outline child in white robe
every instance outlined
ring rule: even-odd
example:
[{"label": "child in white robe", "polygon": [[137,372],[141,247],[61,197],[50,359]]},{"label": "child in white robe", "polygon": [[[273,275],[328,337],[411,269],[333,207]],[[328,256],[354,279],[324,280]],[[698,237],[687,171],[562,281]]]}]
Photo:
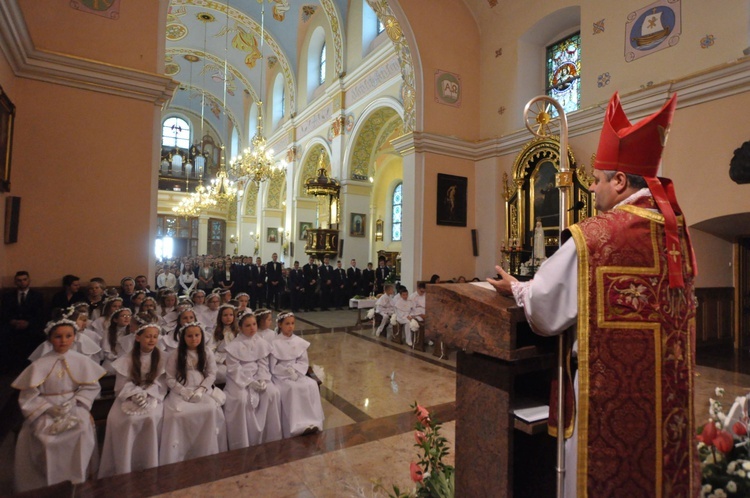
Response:
[{"label": "child in white robe", "polygon": [[237,321],[237,310],[232,304],[222,304],[219,309],[216,325],[212,334],[207,342],[207,346],[211,349],[214,354],[217,366],[216,381],[221,384],[226,383],[227,368],[225,361],[226,357],[225,350],[226,346],[235,339],[239,332]]},{"label": "child in white robe", "polygon": [[41,357],[26,368],[12,384],[13,388],[20,390],[19,403],[25,419],[17,440],[15,456],[15,486],[17,493],[69,480],[75,483],[84,482],[90,473],[95,471],[97,462],[96,437],[90,410],[94,400],[100,392],[99,380],[107,371],[85,356],[72,350],[77,328],[75,321],[64,318],[48,325],[47,333],[54,350]]},{"label": "child in white robe", "polygon": [[167,392],[164,356],[157,347],[160,335],[160,327],[154,323],[149,323],[142,326],[133,334],[135,342],[129,355],[122,356],[112,363],[117,375],[115,390],[117,397],[109,412],[98,478],[155,467],[159,465],[159,446],[163,412],[163,401]]},{"label": "child in white robe", "polygon": [[[379,336],[384,328],[388,327],[389,330],[393,330],[390,322],[391,316],[396,312],[393,304],[394,288],[393,284],[386,284],[384,288],[384,293],[377,299],[375,306],[375,313],[380,314],[382,318],[380,325],[374,333],[375,336]],[[387,331],[386,334],[388,338]]]},{"label": "child in white robe", "polygon": [[394,306],[396,322],[397,322],[398,332],[394,331],[393,338],[396,342],[401,343],[402,337],[408,346],[414,345],[412,339],[413,333],[410,326],[412,318],[413,303],[410,299],[407,287],[400,287],[398,296],[394,298],[393,302]]},{"label": "child in white robe", "polygon": [[132,311],[128,308],[124,307],[115,311],[111,316],[110,323],[108,328],[102,339],[101,347],[104,358],[102,365],[108,373],[114,375],[115,371],[111,363],[126,352],[126,348],[122,342],[122,338],[129,334],[129,328],[132,317]]},{"label": "child in white robe", "polygon": [[282,439],[280,393],[278,387],[273,384],[269,368],[269,357],[272,345],[260,337],[255,316],[251,313],[246,313],[239,319],[240,335],[226,346],[226,360],[227,374],[225,392],[227,399],[224,408],[230,450],[237,449]]},{"label": "child in white robe", "polygon": [[[179,331],[181,327],[188,323],[198,322],[195,312],[190,308],[186,308],[181,311],[177,317],[175,327],[160,337],[160,342],[159,346],[165,353],[168,356],[178,349],[180,338]],[[163,327],[161,332],[164,332]]]},{"label": "child in white robe", "polygon": [[254,314],[257,320],[257,325],[259,330],[258,334],[265,340],[270,343],[277,337],[277,331],[273,329],[273,317],[271,309],[262,308],[257,310]]},{"label": "child in white robe", "polygon": [[225,399],[223,392],[213,387],[216,371],[216,363],[212,352],[205,346],[202,326],[198,321],[181,326],[178,350],[169,356],[166,367],[167,381],[170,392],[164,404],[164,415],[159,460],[163,465],[214,454],[227,449],[225,418],[221,407]]},{"label": "child in white robe", "polygon": [[118,296],[114,296],[105,300],[101,316],[91,322],[89,328],[97,333],[101,339],[106,333],[109,327],[112,314],[123,306],[123,299]]},{"label": "child in white robe", "polygon": [[280,331],[272,343],[270,362],[273,383],[278,387],[281,395],[281,411],[282,433],[285,438],[322,430],[324,417],[318,385],[314,380],[306,376],[309,366],[309,362],[307,353],[310,343],[294,334],[295,319],[293,313],[289,312],[279,313],[277,320],[277,325]]},{"label": "child in white robe", "polygon": [[199,316],[201,323],[204,324],[207,337],[213,337],[213,333],[218,319],[218,311],[221,304],[221,299],[219,295],[215,293],[207,295],[206,302],[206,308],[201,311]]},{"label": "child in white robe", "polygon": [[[58,320],[64,318],[68,319],[75,322],[78,328],[78,333],[76,333],[74,343],[71,348],[75,351],[90,358],[98,364],[101,360],[101,348],[97,342],[83,332],[88,322],[88,316],[86,313],[75,311],[70,308],[64,313],[57,317]],[[31,363],[54,350],[52,344],[48,341],[43,341],[31,354],[28,358]]]}]

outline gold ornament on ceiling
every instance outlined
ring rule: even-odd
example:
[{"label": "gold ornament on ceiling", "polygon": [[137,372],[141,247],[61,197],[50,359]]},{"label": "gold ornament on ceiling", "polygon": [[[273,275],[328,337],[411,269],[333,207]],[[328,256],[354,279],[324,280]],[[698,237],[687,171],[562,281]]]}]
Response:
[{"label": "gold ornament on ceiling", "polygon": [[188,30],[183,24],[177,23],[172,23],[167,25],[166,30],[166,38],[171,41],[177,41],[183,39],[188,34]]},{"label": "gold ornament on ceiling", "polygon": [[201,59],[197,56],[192,54],[186,54],[185,56],[184,54],[184,59],[192,63],[199,61]]},{"label": "gold ornament on ceiling", "polygon": [[173,76],[179,73],[181,69],[181,68],[178,64],[174,63],[167,63],[165,66],[165,74],[168,76]]},{"label": "gold ornament on ceiling", "polygon": [[199,21],[206,23],[215,21],[215,17],[211,14],[207,12],[201,12],[196,15],[196,16]]}]

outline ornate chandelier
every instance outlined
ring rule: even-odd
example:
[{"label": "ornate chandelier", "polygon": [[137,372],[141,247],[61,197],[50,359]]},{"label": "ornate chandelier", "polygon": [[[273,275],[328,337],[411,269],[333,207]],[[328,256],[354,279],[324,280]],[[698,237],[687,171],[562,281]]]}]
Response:
[{"label": "ornate chandelier", "polygon": [[247,178],[252,181],[259,183],[270,179],[276,175],[284,172],[282,166],[274,161],[274,150],[268,148],[266,139],[262,133],[262,101],[257,101],[258,117],[257,130],[251,141],[251,145],[243,151],[243,153],[235,158],[230,163],[233,175],[239,178]]},{"label": "ornate chandelier", "polygon": [[[276,175],[283,173],[283,167],[274,162],[274,150],[268,148],[266,139],[263,135],[262,128],[262,99],[257,100],[257,127],[256,132],[251,141],[250,147],[246,148],[242,154],[231,160],[231,169],[234,176],[238,178],[244,178],[259,183],[270,179]],[[264,19],[265,3],[261,2],[261,13],[260,60],[260,95],[263,96],[264,67],[265,63],[263,52],[265,34]]]},{"label": "ornate chandelier", "polygon": [[211,185],[209,186],[208,193],[209,197],[215,201],[219,206],[224,207],[229,203],[234,201],[237,195],[238,189],[235,183],[229,177],[225,167],[224,156],[224,146],[222,145],[222,150],[220,167],[215,178],[211,180]]},{"label": "ornate chandelier", "polygon": [[203,211],[213,208],[218,204],[218,201],[210,195],[210,190],[203,185],[203,181],[201,177],[198,185],[193,193],[188,197],[182,199],[178,205],[172,208],[173,212],[181,216],[186,218],[199,215]]}]

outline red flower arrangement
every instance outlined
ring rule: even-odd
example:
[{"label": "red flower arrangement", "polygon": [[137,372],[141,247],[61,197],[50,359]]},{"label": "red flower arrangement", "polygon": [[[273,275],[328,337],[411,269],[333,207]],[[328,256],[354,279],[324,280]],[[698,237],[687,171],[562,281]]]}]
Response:
[{"label": "red flower arrangement", "polygon": [[[410,475],[417,488],[412,492],[402,492],[397,486],[393,485],[393,492],[387,495],[392,498],[452,498],[455,494],[455,468],[442,462],[443,458],[449,454],[448,441],[440,435],[441,424],[432,418],[428,410],[415,402],[412,406],[417,420],[414,433],[415,447],[420,449],[419,461],[410,463]],[[379,483],[377,488],[385,490]]]}]

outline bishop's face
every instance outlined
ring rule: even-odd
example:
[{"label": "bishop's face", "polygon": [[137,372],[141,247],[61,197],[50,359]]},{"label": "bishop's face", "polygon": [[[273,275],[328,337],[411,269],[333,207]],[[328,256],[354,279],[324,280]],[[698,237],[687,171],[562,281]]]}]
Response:
[{"label": "bishop's face", "polygon": [[615,176],[611,179],[607,179],[607,175],[603,172],[595,169],[593,173],[594,181],[590,188],[590,191],[595,194],[595,207],[600,211],[608,211],[612,209],[616,203],[617,193],[614,187]]}]

